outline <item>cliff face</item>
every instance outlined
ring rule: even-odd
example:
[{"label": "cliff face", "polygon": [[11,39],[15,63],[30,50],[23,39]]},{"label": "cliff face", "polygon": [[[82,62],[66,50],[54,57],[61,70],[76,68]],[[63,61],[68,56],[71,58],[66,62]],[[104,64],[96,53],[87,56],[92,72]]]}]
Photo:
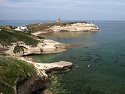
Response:
[{"label": "cliff face", "polygon": [[81,32],[92,31],[98,31],[99,29],[95,24],[89,23],[81,23],[77,22],[79,23],[66,24],[64,27],[64,25],[62,26],[58,25],[60,26],[52,26],[50,29],[54,31],[70,31],[79,32],[83,31]]},{"label": "cliff face", "polygon": [[33,66],[33,64],[30,64],[24,61],[15,59],[8,57],[0,56],[0,94],[2,93],[5,94],[32,94],[30,93],[35,92],[39,90],[40,89],[44,89],[44,88],[46,84],[45,84],[48,77],[45,73],[45,71],[44,70],[40,70]]},{"label": "cliff face", "polygon": [[[34,47],[29,45],[27,45],[23,42],[21,41],[14,43],[11,44],[13,45],[9,45],[7,46],[5,51],[3,52],[6,54],[12,56],[21,56],[25,55],[38,54],[45,54],[56,53],[65,51],[67,49],[65,49],[67,45],[62,43],[56,42],[52,40],[47,39],[46,39],[39,40],[39,42],[36,47],[35,45]],[[3,48],[5,49],[4,46]],[[2,49],[2,46],[1,47]]]},{"label": "cliff face", "polygon": [[44,89],[46,85],[46,80],[47,82],[48,77],[45,73],[44,71],[37,70],[37,73],[32,76],[33,77],[27,78],[29,77],[25,77],[22,79],[17,79],[16,82],[16,93],[19,94],[32,94],[38,91],[40,91]]},{"label": "cliff face", "polygon": [[[45,89],[46,83],[48,79],[48,75],[45,73],[54,72],[52,71],[57,71],[69,69],[71,68],[73,64],[71,62],[63,61],[51,63],[40,63],[29,61],[26,59],[22,57],[20,58],[18,58],[24,61],[28,61],[26,62],[33,64],[36,69],[36,74],[29,78],[17,79],[16,83],[17,87],[16,85],[17,89],[17,94],[36,94],[36,92],[40,90],[41,91]],[[48,93],[42,93],[45,94],[50,94]]]}]

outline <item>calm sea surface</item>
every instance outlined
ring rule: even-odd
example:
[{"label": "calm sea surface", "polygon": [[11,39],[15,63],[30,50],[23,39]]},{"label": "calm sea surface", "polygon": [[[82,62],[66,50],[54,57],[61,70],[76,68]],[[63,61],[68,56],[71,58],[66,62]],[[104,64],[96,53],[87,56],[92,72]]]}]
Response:
[{"label": "calm sea surface", "polygon": [[[64,60],[65,61],[69,61],[73,63],[73,68],[69,71],[65,71],[54,74],[50,74],[50,78],[51,80],[48,85],[48,89],[52,91],[53,93],[54,94],[125,94],[125,22],[123,21],[93,21],[93,23],[97,25],[100,29],[99,32],[62,32],[53,34],[49,36],[50,35],[44,37],[52,39],[56,41],[65,43],[69,44],[73,44],[77,45],[71,48],[70,48],[65,52],[57,54],[45,55],[40,55],[32,56],[34,59],[34,61],[41,62],[52,62]],[[88,69],[88,64],[92,65]]]}]

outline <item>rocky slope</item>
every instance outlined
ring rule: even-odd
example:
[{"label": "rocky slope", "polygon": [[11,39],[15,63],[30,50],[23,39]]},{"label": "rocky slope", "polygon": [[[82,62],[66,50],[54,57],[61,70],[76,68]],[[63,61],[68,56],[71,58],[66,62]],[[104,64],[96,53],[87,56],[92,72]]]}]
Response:
[{"label": "rocky slope", "polygon": [[44,70],[40,70],[36,69],[36,72],[33,76],[29,77],[24,77],[20,79],[17,78],[15,82],[16,86],[16,94],[29,94],[34,93],[38,91],[42,91],[46,86],[46,83],[48,79],[48,75],[46,74]]}]

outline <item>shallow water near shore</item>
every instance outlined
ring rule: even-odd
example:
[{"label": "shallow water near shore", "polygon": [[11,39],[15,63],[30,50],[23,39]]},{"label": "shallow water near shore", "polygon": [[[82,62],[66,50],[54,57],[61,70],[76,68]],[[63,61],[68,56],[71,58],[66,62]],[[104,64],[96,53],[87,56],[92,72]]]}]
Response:
[{"label": "shallow water near shore", "polygon": [[[48,36],[43,36],[52,39],[59,42],[70,44],[75,44],[75,46],[71,48],[70,48],[65,52],[57,54],[33,56],[34,60],[38,62],[52,62],[59,61],[63,60],[72,62],[73,63],[73,67],[70,71],[66,72],[60,72],[56,74],[50,74],[50,78],[51,80],[47,88],[53,92],[53,94],[124,94],[125,92],[125,41],[125,22],[115,21],[99,21],[97,22],[92,22],[95,23],[100,29],[100,31],[98,32],[87,33],[87,32],[80,33],[76,32],[66,32],[55,34]],[[85,43],[87,43],[90,45],[81,45]],[[88,68],[89,63],[91,66]]]}]

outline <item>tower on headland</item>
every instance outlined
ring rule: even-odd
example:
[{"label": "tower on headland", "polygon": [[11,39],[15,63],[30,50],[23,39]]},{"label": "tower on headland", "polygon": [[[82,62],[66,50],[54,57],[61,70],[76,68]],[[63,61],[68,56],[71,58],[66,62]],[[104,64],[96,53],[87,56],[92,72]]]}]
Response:
[{"label": "tower on headland", "polygon": [[59,17],[56,21],[56,23],[60,23],[61,22]]},{"label": "tower on headland", "polygon": [[60,25],[61,22],[59,17],[56,21],[56,25]]}]

